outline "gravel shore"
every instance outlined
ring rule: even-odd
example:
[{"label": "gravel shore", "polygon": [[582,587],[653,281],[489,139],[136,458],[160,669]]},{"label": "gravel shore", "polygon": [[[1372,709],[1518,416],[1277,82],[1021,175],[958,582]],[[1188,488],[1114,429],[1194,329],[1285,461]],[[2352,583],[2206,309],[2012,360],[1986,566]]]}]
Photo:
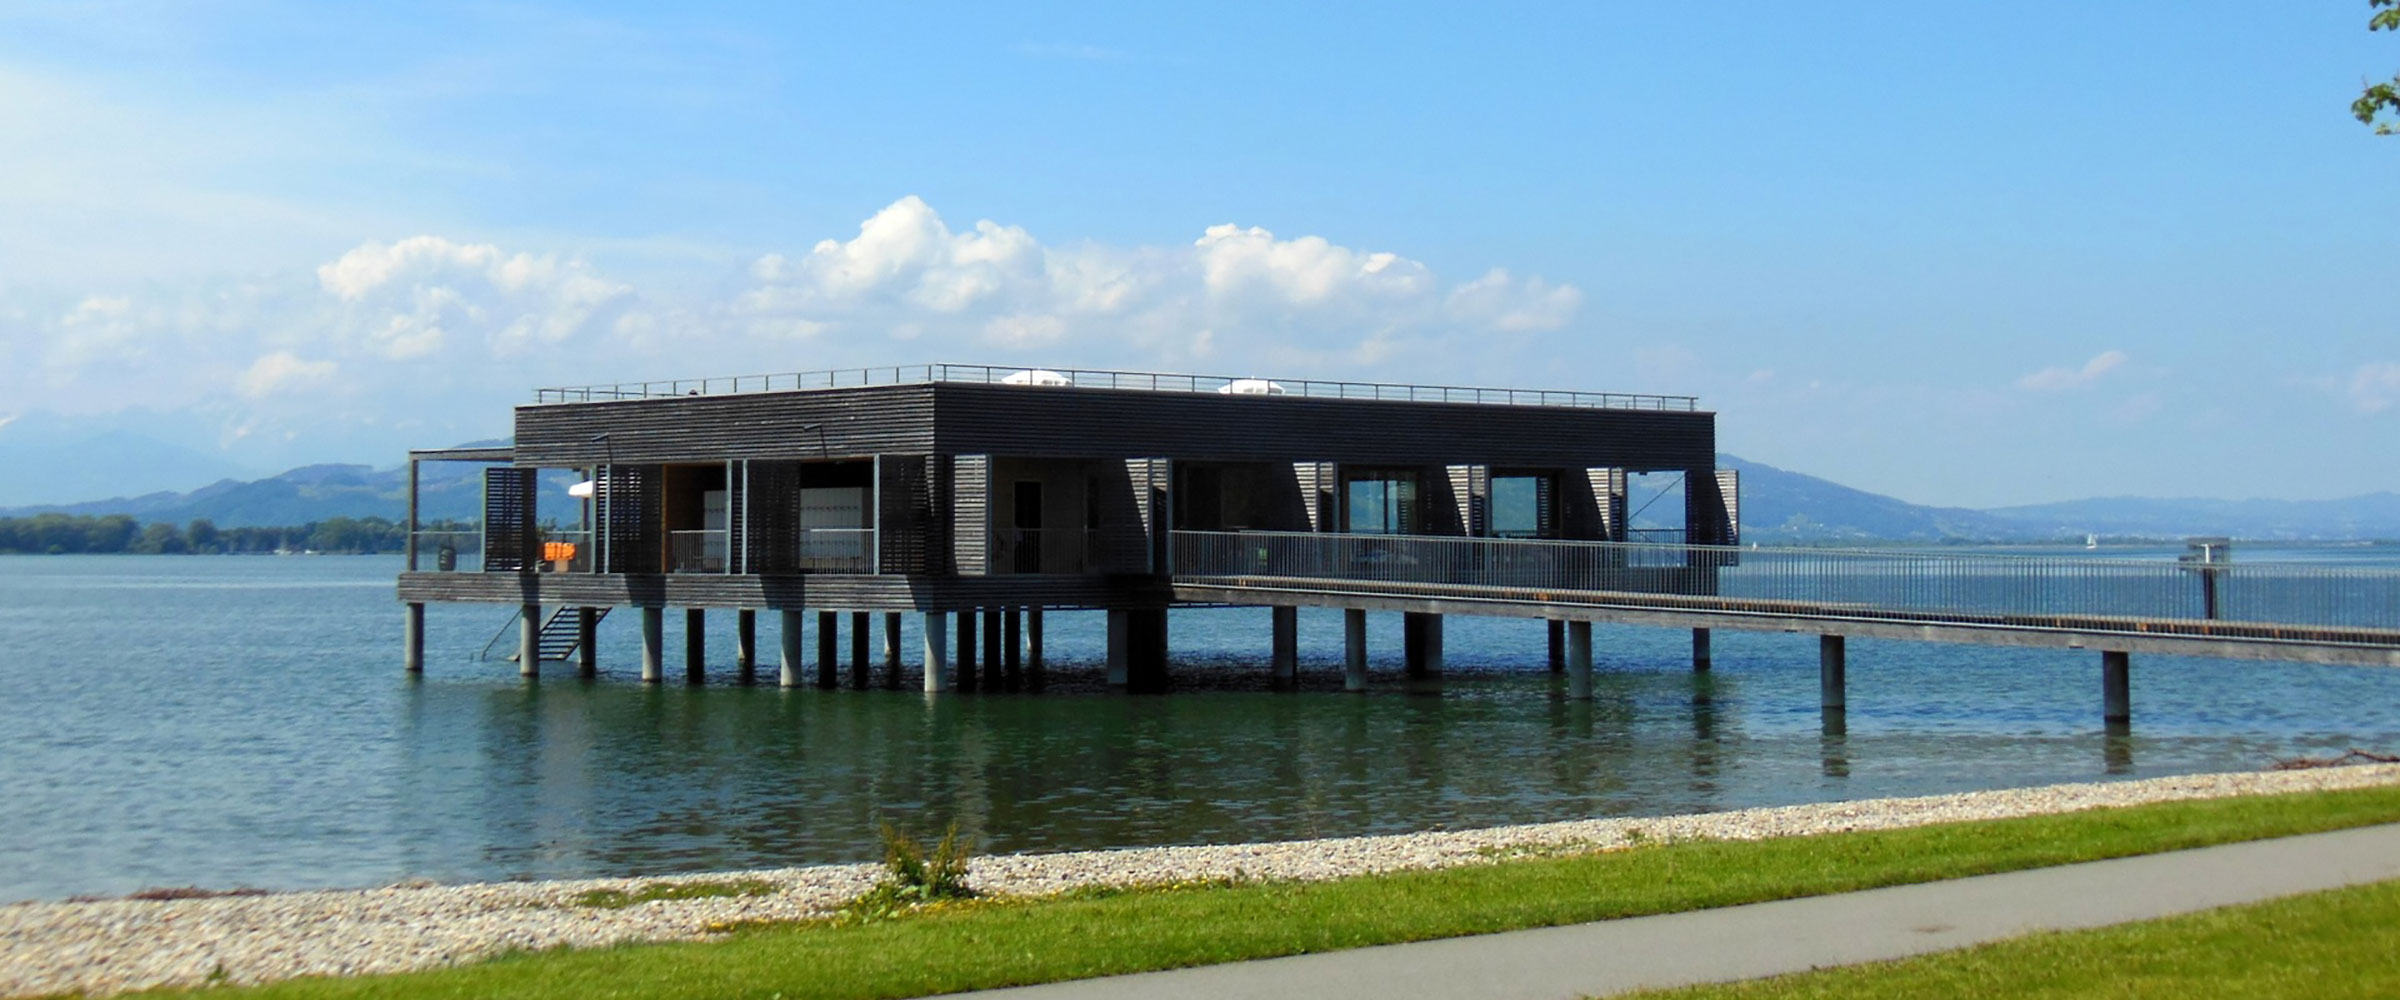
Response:
[{"label": "gravel shore", "polygon": [[[877,871],[872,865],[839,865],[703,875],[318,891],[160,901],[39,902],[0,906],[0,997],[80,991],[100,995],[153,986],[223,981],[253,983],[300,976],[381,973],[465,963],[506,950],[706,938],[726,922],[820,917],[872,885]],[[1681,816],[1586,820],[1468,830],[1241,845],[1176,847],[979,858],[972,864],[970,882],[987,893],[1031,895],[1094,884],[1128,884],[1229,877],[1314,880],[1385,871],[1484,864],[1513,851],[1602,849],[1664,839],[1752,839],[2030,815],[2174,800],[2400,784],[2400,764],[2201,775],[1753,809]],[[766,895],[656,901],[614,910],[576,906],[580,892],[737,877],[772,882],[778,890]]]}]

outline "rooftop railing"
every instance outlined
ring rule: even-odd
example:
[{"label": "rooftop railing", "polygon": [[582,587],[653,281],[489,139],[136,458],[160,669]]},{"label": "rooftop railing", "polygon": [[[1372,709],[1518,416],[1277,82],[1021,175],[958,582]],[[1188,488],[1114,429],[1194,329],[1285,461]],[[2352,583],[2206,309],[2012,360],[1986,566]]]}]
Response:
[{"label": "rooftop railing", "polygon": [[[2208,563],[1912,551],[1742,548],[1630,543],[1301,533],[1177,531],[1174,536],[1173,574],[1179,581],[1235,583],[1279,579],[1373,588],[1377,584],[1590,594],[1653,594],[1691,600],[1783,606],[1813,614],[1860,617],[2083,618],[2400,630],[2400,569],[2287,563]],[[1687,568],[1713,568],[1713,573],[1678,572]]]},{"label": "rooftop railing", "polygon": [[572,403],[672,397],[955,382],[1018,385],[1033,389],[1107,389],[1239,395],[1293,395],[1306,397],[1639,410],[1696,411],[1698,400],[1694,396],[1294,379],[1077,369],[1040,369],[984,365],[930,364],[537,388],[536,403]]}]

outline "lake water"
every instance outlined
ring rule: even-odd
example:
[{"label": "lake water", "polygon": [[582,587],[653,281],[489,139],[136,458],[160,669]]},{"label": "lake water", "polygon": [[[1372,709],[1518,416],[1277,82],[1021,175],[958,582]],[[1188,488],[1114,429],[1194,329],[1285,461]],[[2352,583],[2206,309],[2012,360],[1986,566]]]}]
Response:
[{"label": "lake water", "polygon": [[[513,609],[475,606],[430,607],[426,674],[402,673],[392,557],[0,557],[0,901],[186,885],[282,888],[674,872],[871,859],[878,816],[925,830],[955,819],[997,852],[1294,838],[1695,810],[2261,767],[2281,757],[2400,747],[2400,671],[2150,656],[2133,660],[2134,725],[2113,733],[2100,723],[2098,654],[1852,640],[1846,725],[1829,733],[1817,709],[1814,636],[1717,632],[1713,674],[1691,674],[1685,631],[1596,628],[1597,698],[1574,703],[1547,669],[1539,621],[1450,619],[1447,688],[1439,698],[1398,693],[1398,616],[1372,618],[1374,694],[1341,695],[1339,613],[1301,613],[1302,694],[1265,694],[1268,623],[1264,609],[1177,611],[1172,652],[1183,693],[1158,698],[1093,694],[1103,643],[1097,614],[1051,614],[1046,636],[1054,691],[1038,696],[793,690],[732,684],[732,615],[712,614],[710,648],[723,667],[703,686],[637,684],[636,616],[613,616],[601,626],[602,677],[583,683],[566,664],[528,685],[509,663],[473,659]],[[760,648],[775,650],[774,615],[761,615]],[[668,615],[668,650],[680,651],[681,615]],[[2358,561],[2378,555],[2318,551],[2308,558]]]}]

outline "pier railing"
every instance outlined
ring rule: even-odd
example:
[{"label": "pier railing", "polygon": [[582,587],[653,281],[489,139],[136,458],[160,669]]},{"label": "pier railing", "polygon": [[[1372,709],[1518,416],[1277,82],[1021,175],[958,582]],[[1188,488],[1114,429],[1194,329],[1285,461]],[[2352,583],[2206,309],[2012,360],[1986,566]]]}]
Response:
[{"label": "pier railing", "polygon": [[1309,397],[1614,409],[1696,411],[1696,396],[1349,381],[1336,381],[1083,369],[1044,369],[1009,366],[928,364],[551,387],[536,389],[536,403],[575,403],[667,397],[956,382],[1013,385],[1034,389],[1086,388],[1237,395],[1293,395]]},{"label": "pier railing", "polygon": [[1830,613],[2026,617],[2089,617],[2400,629],[2400,569],[2285,563],[2206,563],[1916,551],[1725,547],[1567,541],[1304,533],[1175,531],[1172,571],[1178,582],[1252,583],[1280,579],[1371,586],[1380,583],[1528,591],[1567,601],[1578,594],[1659,595],[1804,606]]}]

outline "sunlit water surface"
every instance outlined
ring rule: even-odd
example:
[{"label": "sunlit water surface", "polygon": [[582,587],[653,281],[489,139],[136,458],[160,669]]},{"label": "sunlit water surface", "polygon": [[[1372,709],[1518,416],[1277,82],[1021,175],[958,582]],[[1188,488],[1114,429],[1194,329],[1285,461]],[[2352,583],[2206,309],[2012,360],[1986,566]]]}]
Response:
[{"label": "sunlit water surface", "polygon": [[[2400,746],[2400,671],[2150,656],[2134,658],[2135,724],[2113,733],[2100,723],[2098,654],[1852,640],[1849,709],[1838,728],[1819,714],[1814,636],[1717,632],[1713,674],[1691,673],[1686,631],[1599,627],[1597,697],[1576,703],[1547,669],[1540,622],[1451,618],[1446,692],[1436,698],[1398,692],[1398,616],[1372,620],[1374,694],[1341,694],[1339,613],[1302,611],[1302,694],[1266,694],[1267,612],[1256,609],[1179,611],[1173,619],[1178,695],[1134,698],[1093,693],[1103,647],[1098,615],[1052,614],[1046,634],[1054,690],[1041,696],[790,690],[733,683],[731,613],[710,616],[710,683],[639,685],[634,615],[602,624],[600,679],[584,683],[558,664],[539,683],[520,682],[513,664],[474,659],[511,610],[477,605],[430,608],[426,674],[401,672],[395,558],[0,557],[0,900],[117,893],[163,885],[298,887],[672,872],[860,860],[874,856],[877,817],[927,829],[956,819],[995,853],[1276,839],[1712,809],[2261,767],[2280,757]],[[761,615],[760,648],[776,649],[775,616]],[[668,649],[681,651],[681,615],[668,615]]]}]

